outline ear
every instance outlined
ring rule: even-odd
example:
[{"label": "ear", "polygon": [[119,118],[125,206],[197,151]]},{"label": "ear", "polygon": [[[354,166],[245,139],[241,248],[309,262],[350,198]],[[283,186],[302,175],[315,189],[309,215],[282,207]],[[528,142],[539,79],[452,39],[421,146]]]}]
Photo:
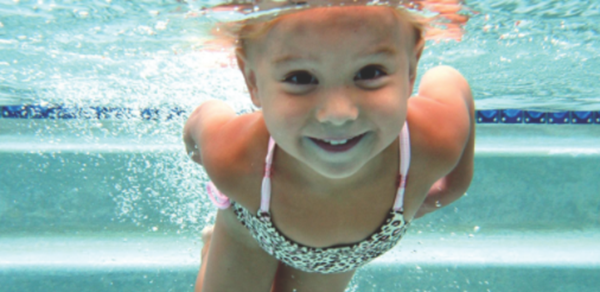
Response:
[{"label": "ear", "polygon": [[242,48],[237,48],[235,51],[238,65],[243,75],[249,92],[251,96],[251,100],[256,107],[261,107],[260,100],[258,97],[258,90],[256,82],[256,76],[254,71],[251,65],[247,62],[247,58]]},{"label": "ear", "polygon": [[409,72],[410,88],[412,93],[412,91],[416,80],[417,72],[417,66],[423,51],[424,50],[425,42],[424,38],[421,37],[416,43],[414,47],[410,56],[409,67],[410,65]]}]

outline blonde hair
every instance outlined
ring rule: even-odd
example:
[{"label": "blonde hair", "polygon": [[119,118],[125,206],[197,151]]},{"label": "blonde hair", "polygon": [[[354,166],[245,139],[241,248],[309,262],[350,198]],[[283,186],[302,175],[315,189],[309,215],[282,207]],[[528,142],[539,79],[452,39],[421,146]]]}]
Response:
[{"label": "blonde hair", "polygon": [[[239,21],[225,22],[219,23],[213,28],[212,33],[218,41],[221,46],[227,46],[244,51],[246,50],[246,46],[249,41],[257,39],[263,36],[268,32],[290,12],[267,19],[248,19]],[[425,36],[425,31],[428,20],[426,18],[408,11],[402,7],[395,8],[389,7],[398,21],[403,21],[409,25],[415,37],[415,44],[421,41]]]},{"label": "blonde hair", "polygon": [[[203,48],[209,51],[218,51],[226,53],[226,61],[219,63],[220,67],[237,67],[236,53],[240,53],[245,56],[248,52],[248,45],[251,41],[256,40],[267,34],[271,29],[287,15],[301,11],[325,6],[309,7],[295,4],[294,0],[288,0],[289,4],[282,5],[296,5],[290,8],[277,11],[266,9],[257,15],[253,12],[247,12],[255,8],[245,3],[249,0],[233,0],[231,4],[223,4],[207,10],[211,11],[240,12],[247,17],[243,20],[218,22],[211,31],[212,38],[203,42]],[[415,38],[414,45],[423,43],[427,40],[452,40],[461,41],[464,31],[463,27],[468,22],[470,14],[478,13],[463,5],[464,0],[396,0],[397,5],[393,6],[381,5],[390,8],[400,25],[406,25],[412,32]],[[278,6],[281,1],[265,0],[251,0],[260,3],[267,3],[271,2]],[[325,0],[331,2],[346,0]],[[364,0],[352,0],[359,3]],[[298,0],[302,1],[312,1],[310,0]],[[334,2],[331,6],[336,6]]]}]

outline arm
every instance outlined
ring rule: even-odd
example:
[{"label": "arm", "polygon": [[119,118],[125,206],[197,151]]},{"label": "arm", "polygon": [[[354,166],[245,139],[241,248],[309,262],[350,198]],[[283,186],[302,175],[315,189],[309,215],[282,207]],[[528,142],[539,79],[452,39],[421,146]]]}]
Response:
[{"label": "arm", "polygon": [[455,201],[461,197],[469,187],[473,174],[474,144],[475,137],[474,104],[470,88],[467,82],[459,72],[449,67],[444,66],[435,68],[426,73],[421,82],[419,93],[420,96],[426,96],[434,99],[438,102],[448,104],[448,115],[463,116],[463,121],[457,123],[457,127],[468,127],[467,131],[468,135],[466,141],[462,141],[462,149],[455,165],[447,174],[435,182],[429,191],[427,197],[415,216],[417,218],[434,211]]},{"label": "arm", "polygon": [[202,104],[195,109],[185,124],[183,132],[183,139],[185,144],[186,150],[192,160],[199,164],[202,164],[202,147],[206,141],[210,141],[210,137],[214,137],[214,134],[218,132],[222,126],[236,116],[235,112],[226,104],[224,102],[217,100],[210,100]]}]

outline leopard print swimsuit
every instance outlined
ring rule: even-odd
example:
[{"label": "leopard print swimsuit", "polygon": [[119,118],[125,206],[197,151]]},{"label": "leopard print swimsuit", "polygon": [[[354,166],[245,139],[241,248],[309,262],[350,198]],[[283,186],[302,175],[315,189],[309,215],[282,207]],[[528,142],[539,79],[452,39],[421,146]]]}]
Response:
[{"label": "leopard print swimsuit", "polygon": [[262,183],[261,206],[256,215],[253,214],[241,205],[229,199],[217,190],[211,182],[206,186],[210,199],[220,208],[225,209],[231,206],[239,221],[248,228],[251,234],[262,248],[280,261],[294,268],[307,272],[330,273],[338,273],[353,270],[362,266],[394,247],[406,232],[410,222],[406,222],[403,215],[403,201],[407,175],[410,162],[410,145],[408,127],[405,122],[400,137],[400,181],[394,205],[387,217],[378,230],[365,239],[357,243],[338,245],[322,248],[309,247],[293,241],[276,228],[272,220],[269,209],[271,191],[270,173],[275,143],[272,137],[269,142],[269,149],[266,159],[265,172]]}]

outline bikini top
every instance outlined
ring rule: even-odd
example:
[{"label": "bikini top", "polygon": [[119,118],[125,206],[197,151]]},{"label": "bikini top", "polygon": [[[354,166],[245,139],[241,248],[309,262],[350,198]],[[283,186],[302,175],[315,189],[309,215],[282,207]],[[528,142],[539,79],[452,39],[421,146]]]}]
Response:
[{"label": "bikini top", "polygon": [[406,232],[410,222],[406,222],[403,215],[403,200],[410,160],[410,145],[408,127],[406,122],[399,137],[400,141],[400,177],[394,205],[381,226],[372,234],[362,241],[349,244],[343,244],[320,248],[311,247],[295,242],[286,236],[274,225],[269,210],[271,191],[270,175],[275,144],[274,140],[270,138],[261,192],[261,205],[256,215],[253,214],[241,205],[228,199],[225,195],[219,192],[212,182],[207,183],[207,191],[210,198],[218,208],[225,209],[232,207],[238,219],[250,232],[262,249],[280,261],[292,267],[306,272],[337,273],[353,270],[362,266],[391,249],[397,244]]}]

